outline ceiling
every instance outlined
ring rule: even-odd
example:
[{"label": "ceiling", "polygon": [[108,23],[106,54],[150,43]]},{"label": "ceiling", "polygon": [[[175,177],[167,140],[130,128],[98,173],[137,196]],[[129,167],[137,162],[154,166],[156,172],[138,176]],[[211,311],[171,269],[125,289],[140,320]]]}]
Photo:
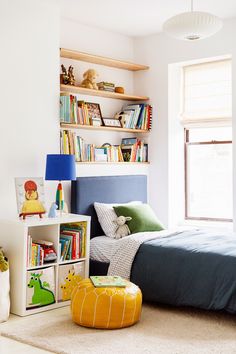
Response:
[{"label": "ceiling", "polygon": [[[163,22],[170,17],[182,12],[190,11],[191,0],[61,0],[61,16],[67,18],[80,22],[80,23],[130,36],[143,36],[153,34],[161,31]],[[224,19],[232,17],[236,17],[236,0],[194,0],[194,10],[199,11],[204,11],[209,12]]]}]

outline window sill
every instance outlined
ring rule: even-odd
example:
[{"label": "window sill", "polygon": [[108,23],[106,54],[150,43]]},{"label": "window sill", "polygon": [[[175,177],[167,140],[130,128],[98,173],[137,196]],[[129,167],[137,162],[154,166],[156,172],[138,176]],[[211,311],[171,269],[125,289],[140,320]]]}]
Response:
[{"label": "window sill", "polygon": [[214,221],[196,220],[182,220],[184,221],[180,222],[178,226],[182,227],[186,227],[186,229],[197,227],[197,228],[213,230],[221,231],[225,231],[232,232],[233,230],[233,222],[220,222]]}]

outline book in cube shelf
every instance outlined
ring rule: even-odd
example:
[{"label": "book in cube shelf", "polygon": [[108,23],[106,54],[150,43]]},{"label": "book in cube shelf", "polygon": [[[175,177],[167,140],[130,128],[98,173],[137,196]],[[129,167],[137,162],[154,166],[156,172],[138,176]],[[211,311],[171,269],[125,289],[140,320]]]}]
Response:
[{"label": "book in cube shelf", "polygon": [[80,258],[84,258],[86,254],[86,233],[87,223],[85,222],[81,222],[77,223],[65,224],[61,225],[60,236],[60,261],[62,262],[68,260],[75,260]]},{"label": "book in cube shelf", "polygon": [[126,287],[127,283],[126,280],[119,276],[90,276],[90,278],[92,282],[95,287]]},{"label": "book in cube shelf", "polygon": [[43,247],[38,244],[31,239],[33,238],[29,235],[28,234],[27,245],[27,267],[34,267],[43,265],[44,261],[44,251]]}]

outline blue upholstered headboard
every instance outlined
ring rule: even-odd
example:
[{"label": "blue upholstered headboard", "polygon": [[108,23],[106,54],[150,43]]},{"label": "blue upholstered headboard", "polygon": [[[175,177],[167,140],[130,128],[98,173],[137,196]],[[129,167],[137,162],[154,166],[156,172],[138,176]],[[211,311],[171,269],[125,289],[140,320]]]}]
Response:
[{"label": "blue upholstered headboard", "polygon": [[71,192],[71,209],[72,213],[88,215],[91,216],[91,237],[99,236],[104,234],[99,224],[93,204],[94,202],[109,203],[125,203],[134,200],[138,200],[143,202],[147,202],[147,176],[143,175],[126,175],[124,176],[112,176],[80,177],[75,180],[77,181],[72,181]]}]

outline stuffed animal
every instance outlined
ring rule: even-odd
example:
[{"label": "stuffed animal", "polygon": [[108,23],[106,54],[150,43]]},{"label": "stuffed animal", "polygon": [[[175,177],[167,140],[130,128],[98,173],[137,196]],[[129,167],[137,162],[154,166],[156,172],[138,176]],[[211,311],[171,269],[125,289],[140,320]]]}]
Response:
[{"label": "stuffed animal", "polygon": [[83,75],[84,80],[82,81],[81,86],[81,87],[85,87],[85,88],[98,90],[98,87],[95,81],[98,76],[98,73],[93,69],[88,69]]},{"label": "stuffed animal", "polygon": [[126,225],[126,221],[129,221],[133,219],[131,217],[119,216],[116,220],[112,221],[117,224],[117,227],[115,235],[115,239],[119,239],[123,237],[127,236],[131,234],[130,230],[127,224]]},{"label": "stuffed animal", "polygon": [[8,270],[9,266],[7,259],[5,258],[2,250],[0,248],[0,272],[4,272]]}]

